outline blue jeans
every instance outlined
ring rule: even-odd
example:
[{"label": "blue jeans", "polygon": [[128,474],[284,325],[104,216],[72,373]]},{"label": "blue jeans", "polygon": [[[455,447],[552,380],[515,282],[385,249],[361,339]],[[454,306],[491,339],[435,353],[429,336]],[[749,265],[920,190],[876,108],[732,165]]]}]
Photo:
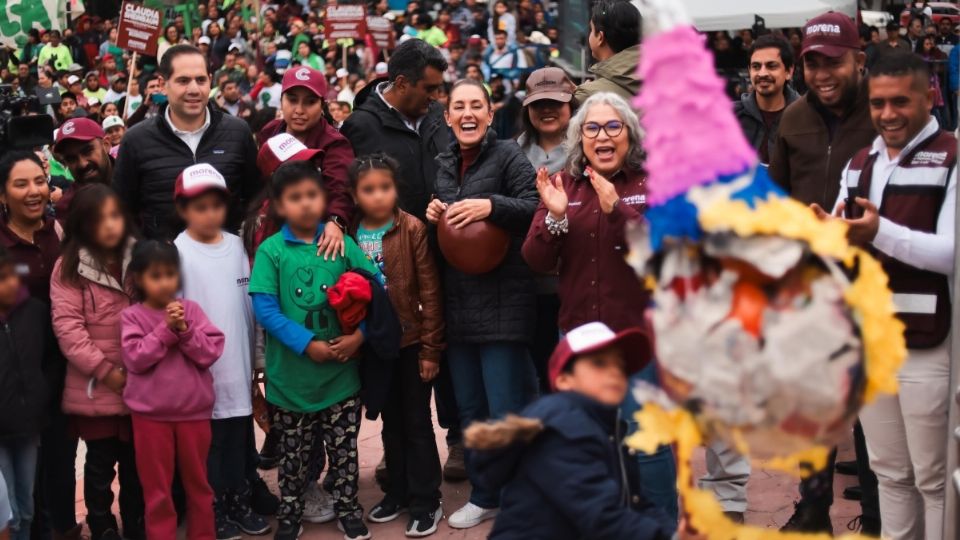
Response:
[{"label": "blue jeans", "polygon": [[33,493],[36,475],[39,446],[39,436],[29,436],[0,441],[0,471],[5,481],[13,515],[11,523],[11,540],[28,540],[30,536],[31,523],[34,515],[34,504]]},{"label": "blue jeans", "polygon": [[[503,417],[508,413],[520,411],[532,398],[531,392],[534,382],[530,380],[534,370],[528,348],[522,343],[494,342],[483,344],[449,344],[447,354],[456,400],[459,409],[461,425],[464,429],[474,422]],[[465,453],[466,468],[473,487],[470,502],[483,508],[495,508],[499,506],[499,493],[490,493],[478,488],[470,450]]]},{"label": "blue jeans", "polygon": [[[639,451],[636,455],[637,473],[639,477],[637,483],[642,495],[676,521],[679,514],[678,505],[677,476],[675,459],[672,450],[669,446],[661,446],[654,454],[646,454]],[[632,392],[628,392],[627,397],[621,405],[622,416],[627,421],[629,426],[628,433],[633,433],[637,428],[637,424],[633,417],[635,412],[642,408],[633,397]],[[633,382],[641,380],[654,384],[658,384],[654,362],[650,362],[643,370],[631,377],[631,387]]]}]

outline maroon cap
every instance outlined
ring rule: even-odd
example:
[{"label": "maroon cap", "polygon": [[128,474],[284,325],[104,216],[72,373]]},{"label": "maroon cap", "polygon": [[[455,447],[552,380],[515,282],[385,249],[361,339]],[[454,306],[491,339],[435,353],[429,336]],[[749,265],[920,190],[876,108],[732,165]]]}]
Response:
[{"label": "maroon cap", "polygon": [[199,163],[184,169],[178,176],[175,182],[174,199],[191,198],[211,190],[215,190],[230,193],[224,178],[214,166],[207,163]]},{"label": "maroon cap", "polygon": [[55,152],[61,143],[68,140],[87,141],[104,138],[105,134],[101,126],[96,122],[88,118],[71,118],[62,124],[57,131],[54,147]]},{"label": "maroon cap", "polygon": [[257,165],[263,177],[269,177],[282,164],[287,161],[302,160],[311,161],[322,149],[310,149],[297,139],[288,133],[280,133],[267,140],[259,150],[257,158]]},{"label": "maroon cap", "polygon": [[859,34],[853,20],[844,14],[831,11],[823,15],[811,19],[804,28],[804,37],[802,43],[801,57],[811,52],[819,53],[829,57],[838,57],[850,50],[860,50]]},{"label": "maroon cap", "polygon": [[282,81],[282,92],[286,92],[289,88],[300,87],[307,88],[319,97],[324,98],[327,92],[327,83],[324,74],[318,71],[305,66],[302,66],[295,69],[288,69],[284,74]]},{"label": "maroon cap", "polygon": [[549,383],[552,390],[556,391],[556,380],[566,366],[574,357],[599,351],[611,346],[618,346],[622,352],[626,370],[628,375],[635,373],[644,367],[649,361],[652,355],[651,344],[646,333],[638,328],[627,329],[619,333],[615,333],[603,323],[593,322],[577,327],[566,334],[549,359],[548,368]]}]

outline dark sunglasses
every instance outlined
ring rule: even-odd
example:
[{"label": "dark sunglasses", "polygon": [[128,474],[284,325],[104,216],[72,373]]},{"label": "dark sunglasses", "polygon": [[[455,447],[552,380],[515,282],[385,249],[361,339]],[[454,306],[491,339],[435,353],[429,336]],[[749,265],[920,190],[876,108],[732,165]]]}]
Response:
[{"label": "dark sunglasses", "polygon": [[624,130],[624,123],[620,121],[610,121],[603,125],[593,122],[584,123],[581,127],[581,131],[582,135],[590,139],[597,138],[602,130],[611,138],[617,137]]}]

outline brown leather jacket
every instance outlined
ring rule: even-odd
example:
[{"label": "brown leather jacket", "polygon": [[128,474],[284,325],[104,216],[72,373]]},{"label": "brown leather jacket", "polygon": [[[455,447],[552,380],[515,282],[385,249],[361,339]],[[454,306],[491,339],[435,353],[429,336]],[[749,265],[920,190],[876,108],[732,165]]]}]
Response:
[{"label": "brown leather jacket", "polygon": [[851,111],[839,120],[831,140],[828,127],[817,105],[813,103],[810,92],[787,107],[780,122],[777,141],[770,160],[769,175],[794,198],[806,204],[817,203],[823,208],[832,208],[838,196],[842,171],[847,163],[858,150],[872,144],[877,135],[870,118],[866,81],[864,81]]},{"label": "brown leather jacket", "polygon": [[[426,226],[414,216],[398,209],[394,225],[383,237],[384,272],[388,295],[400,321],[403,332],[401,347],[406,347],[417,343],[421,344],[420,359],[439,362],[444,346],[444,320],[440,278],[434,256],[431,251]],[[351,231],[355,234],[358,225],[354,224]]]}]

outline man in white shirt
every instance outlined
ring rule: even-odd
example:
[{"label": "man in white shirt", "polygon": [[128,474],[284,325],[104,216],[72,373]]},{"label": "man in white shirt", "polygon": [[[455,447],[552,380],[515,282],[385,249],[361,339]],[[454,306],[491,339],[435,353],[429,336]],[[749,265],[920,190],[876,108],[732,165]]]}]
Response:
[{"label": "man in white shirt", "polygon": [[[899,396],[883,396],[860,412],[871,465],[879,481],[882,537],[893,539],[940,539],[944,507],[950,365],[948,342],[952,296],[950,284],[954,270],[954,230],[956,214],[957,140],[930,115],[934,94],[930,87],[927,63],[914,54],[889,54],[879,58],[869,75],[869,102],[872,121],[880,136],[868,147],[855,154],[846,167],[832,219],[843,219],[849,226],[848,236],[853,243],[868,247],[881,262],[888,275],[899,317],[905,323],[908,357],[899,374]],[[831,219],[821,207],[812,205],[821,218]]]}]

